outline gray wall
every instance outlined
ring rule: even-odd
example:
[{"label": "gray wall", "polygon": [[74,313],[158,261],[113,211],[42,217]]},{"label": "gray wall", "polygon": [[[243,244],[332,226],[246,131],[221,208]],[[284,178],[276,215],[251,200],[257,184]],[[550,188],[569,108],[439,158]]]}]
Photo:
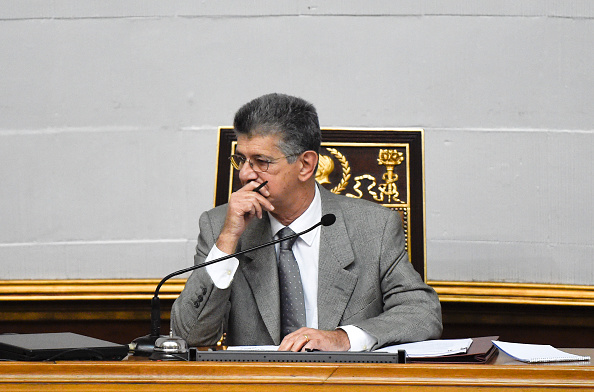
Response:
[{"label": "gray wall", "polygon": [[434,280],[495,281],[586,284],[594,282],[593,156],[594,152],[594,2],[588,1],[275,1],[166,1],[17,0],[0,2],[0,217],[0,279],[69,279],[161,277],[169,271],[191,265],[200,212],[213,206],[217,126],[230,125],[235,110],[254,96],[274,91],[302,96],[316,104],[324,127],[420,127],[425,129],[428,278]]}]

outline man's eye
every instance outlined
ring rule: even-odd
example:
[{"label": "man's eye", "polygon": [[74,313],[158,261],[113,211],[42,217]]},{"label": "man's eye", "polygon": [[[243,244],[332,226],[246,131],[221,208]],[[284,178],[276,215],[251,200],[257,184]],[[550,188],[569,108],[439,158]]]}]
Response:
[{"label": "man's eye", "polygon": [[256,158],[255,161],[258,165],[265,165],[270,163],[270,161],[265,159],[260,158]]}]

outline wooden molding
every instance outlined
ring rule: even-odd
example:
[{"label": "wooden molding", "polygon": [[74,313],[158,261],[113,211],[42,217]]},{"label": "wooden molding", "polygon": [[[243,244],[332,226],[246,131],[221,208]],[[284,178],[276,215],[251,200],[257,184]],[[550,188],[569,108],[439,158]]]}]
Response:
[{"label": "wooden molding", "polygon": [[[442,302],[467,302],[557,305],[586,306],[594,306],[594,286],[535,284],[517,283],[471,282],[429,281],[428,283],[436,290]],[[40,301],[63,300],[67,301],[86,300],[147,300],[151,298],[158,283],[159,279],[141,279],[123,280],[14,280],[0,281],[0,301]],[[162,286],[159,298],[172,300],[176,298],[184,287],[185,279],[172,279]]]},{"label": "wooden molding", "polygon": [[[493,364],[374,364],[340,363],[295,363],[177,362],[155,361],[132,358],[122,361],[59,361],[55,363],[23,362],[3,363],[0,369],[0,381],[5,391],[29,391],[40,390],[61,392],[99,390],[144,392],[149,391],[204,390],[216,392],[239,391],[343,391],[385,391],[390,390],[424,392],[464,390],[469,391],[585,391],[594,389],[593,368],[588,362],[585,366],[556,364],[537,364],[529,366],[518,366],[516,361],[506,361],[506,356],[496,357]],[[572,350],[583,355],[590,355],[592,350]]]},{"label": "wooden molding", "polygon": [[499,303],[543,305],[594,306],[594,286],[539,284],[515,283],[481,282],[428,281],[427,283],[435,289],[441,302],[466,302]]},{"label": "wooden molding", "polygon": [[[39,301],[62,300],[146,300],[152,298],[157,285],[160,281],[159,279],[127,279],[123,280],[14,280],[0,281],[0,301]],[[161,287],[159,295],[160,299],[176,299],[185,285],[185,279],[171,279]]]}]

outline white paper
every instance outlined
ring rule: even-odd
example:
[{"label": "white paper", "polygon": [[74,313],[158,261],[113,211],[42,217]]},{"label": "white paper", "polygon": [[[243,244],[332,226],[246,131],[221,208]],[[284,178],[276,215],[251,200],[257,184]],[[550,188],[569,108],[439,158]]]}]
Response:
[{"label": "white paper", "polygon": [[541,362],[574,361],[579,361],[590,360],[590,356],[581,356],[564,352],[549,345],[513,343],[498,341],[492,341],[499,349],[514,358],[520,361],[532,363]]},{"label": "white paper", "polygon": [[228,345],[227,350],[248,351],[278,351],[279,346],[269,345],[261,345],[259,346],[229,346]]},{"label": "white paper", "polygon": [[412,343],[408,343],[390,346],[382,348],[375,351],[382,352],[397,353],[398,350],[406,350],[407,357],[435,357],[449,355],[466,353],[472,342],[472,338],[468,338],[464,339],[452,339],[430,340]]}]

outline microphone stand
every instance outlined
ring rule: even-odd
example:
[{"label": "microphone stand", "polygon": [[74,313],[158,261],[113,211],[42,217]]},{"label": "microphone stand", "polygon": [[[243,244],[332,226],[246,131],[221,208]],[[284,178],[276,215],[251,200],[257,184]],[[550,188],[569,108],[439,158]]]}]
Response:
[{"label": "microphone stand", "polygon": [[[293,238],[300,236],[309,232],[321,225],[326,226],[332,225],[336,220],[335,214],[327,214],[322,217],[321,221],[306,230],[241,251],[206,262],[188,267],[171,273],[163,278],[156,287],[153,298],[151,300],[151,327],[150,334],[134,339],[129,346],[134,356],[151,356],[151,359],[186,359],[184,358],[176,358],[175,354],[179,354],[187,352],[187,344],[182,338],[174,336],[172,331],[168,337],[160,335],[161,313],[159,294],[160,289],[165,282],[171,278],[185,273],[256,250]],[[162,351],[166,351],[165,355],[154,355],[156,347],[162,348]],[[168,344],[170,346],[177,346],[177,348],[167,348]],[[173,354],[166,354],[168,350]]]}]

